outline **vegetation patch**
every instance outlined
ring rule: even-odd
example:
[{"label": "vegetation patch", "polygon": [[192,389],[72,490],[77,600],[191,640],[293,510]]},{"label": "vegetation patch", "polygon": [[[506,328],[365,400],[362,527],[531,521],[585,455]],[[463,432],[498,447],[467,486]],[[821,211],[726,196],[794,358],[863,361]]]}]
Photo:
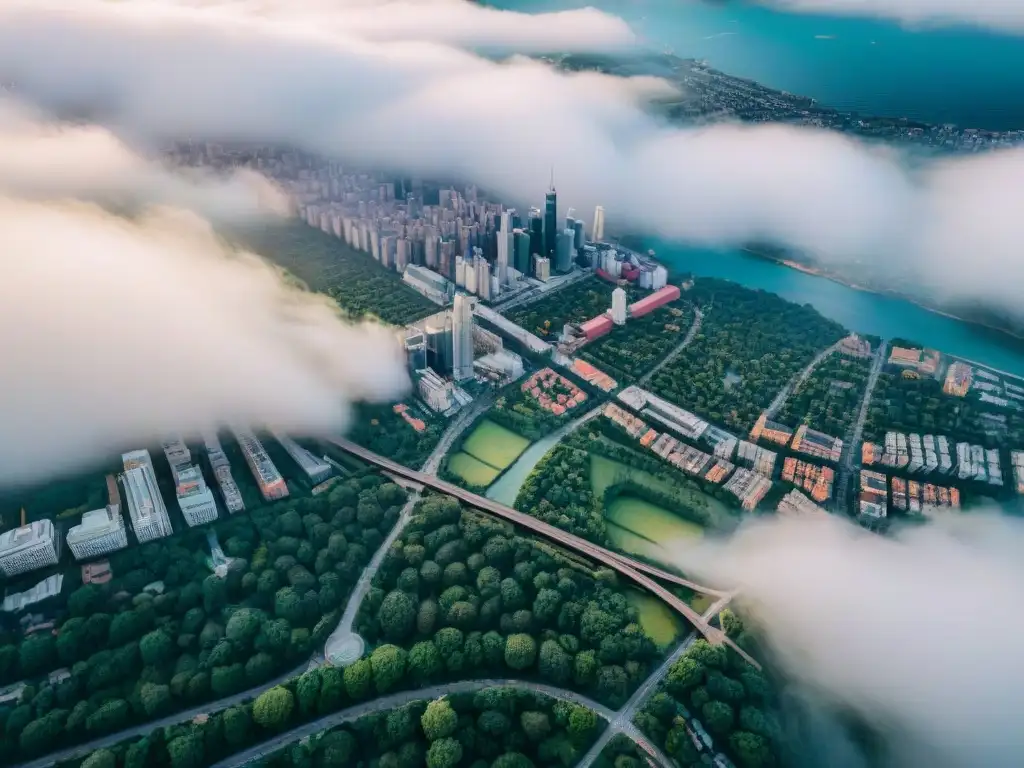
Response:
[{"label": "vegetation patch", "polygon": [[529,440],[489,419],[483,419],[462,442],[462,451],[492,467],[503,470],[512,464],[530,444]]},{"label": "vegetation patch", "polygon": [[638,319],[630,319],[625,326],[617,326],[607,335],[583,347],[579,355],[620,382],[631,383],[648,372],[674,348],[684,340],[693,320],[693,313],[678,301],[659,308],[653,312]]},{"label": "vegetation patch", "polygon": [[412,520],[386,558],[358,617],[358,631],[370,644],[387,643],[402,649],[402,674],[409,684],[424,685],[441,680],[499,675],[533,678],[582,692],[612,707],[619,707],[657,664],[657,646],[638,624],[638,614],[616,584],[615,574],[607,569],[581,567],[581,557],[564,555],[552,545],[536,547],[531,539],[517,535],[508,523],[462,509],[455,499],[433,496],[420,504]]},{"label": "vegetation patch", "polygon": [[[566,323],[580,324],[608,310],[611,304],[611,294],[616,286],[594,277],[588,277],[554,292],[548,296],[521,307],[515,308],[508,313],[508,319],[547,340],[556,339]],[[631,287],[627,291],[630,301],[640,296],[637,288]]]},{"label": "vegetation patch", "polygon": [[669,608],[660,600],[648,594],[638,591],[632,590],[627,593],[628,603],[637,610],[641,627],[655,642],[662,649],[666,648],[681,636],[688,626]]},{"label": "vegetation patch", "polygon": [[871,366],[871,358],[857,359],[834,353],[818,365],[810,376],[796,392],[792,393],[777,418],[782,423],[793,426],[803,423],[811,428],[830,435],[843,438],[852,425],[857,416]]},{"label": "vegetation patch", "polygon": [[448,470],[462,480],[469,486],[475,488],[485,488],[491,484],[500,473],[500,469],[485,463],[465,452],[459,452],[447,458],[447,466]]},{"label": "vegetation patch", "polygon": [[367,449],[414,469],[422,466],[439,441],[444,431],[444,424],[437,418],[418,411],[415,415],[426,422],[426,430],[418,432],[393,410],[393,405],[375,405],[358,403],[355,407],[351,426],[346,437]]}]

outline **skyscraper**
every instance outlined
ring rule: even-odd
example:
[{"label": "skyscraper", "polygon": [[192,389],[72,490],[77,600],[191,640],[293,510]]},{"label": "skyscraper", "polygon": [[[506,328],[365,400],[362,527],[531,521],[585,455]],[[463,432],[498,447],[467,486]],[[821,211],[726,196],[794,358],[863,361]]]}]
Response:
[{"label": "skyscraper", "polygon": [[557,198],[552,177],[552,183],[550,188],[546,195],[545,201],[544,224],[544,251],[543,255],[554,262],[557,245],[557,239],[559,232],[557,214]]},{"label": "skyscraper", "polygon": [[461,294],[457,294],[454,301],[453,312],[453,377],[457,382],[473,377],[473,306],[471,298]]},{"label": "skyscraper", "polygon": [[617,325],[624,325],[626,321],[627,298],[625,292],[621,287],[617,287],[612,294],[611,315],[613,322]]},{"label": "skyscraper", "polygon": [[122,460],[125,471],[122,477],[126,499],[134,532],[140,543],[170,535],[173,531],[156,480],[149,452],[143,449],[123,454]]},{"label": "skyscraper", "polygon": [[591,240],[594,242],[602,242],[604,239],[604,207],[599,205],[595,209],[593,223]]},{"label": "skyscraper", "polygon": [[572,228],[574,231],[574,247],[577,252],[581,251],[585,243],[584,222],[578,219],[573,220]]},{"label": "skyscraper", "polygon": [[570,229],[564,229],[559,235],[556,245],[556,255],[554,263],[556,273],[564,274],[571,271],[575,250],[573,246],[574,236],[574,231]]},{"label": "skyscraper", "polygon": [[501,214],[500,229],[497,235],[497,251],[495,269],[500,285],[508,285],[508,266],[513,261],[514,237],[511,220],[514,211],[508,210]]},{"label": "skyscraper", "polygon": [[530,237],[530,250],[531,258],[535,255],[544,256],[543,218],[540,210],[536,208],[531,208],[528,220],[528,233]]},{"label": "skyscraper", "polygon": [[519,272],[525,276],[531,275],[531,264],[530,235],[521,229],[514,230],[514,268]]}]

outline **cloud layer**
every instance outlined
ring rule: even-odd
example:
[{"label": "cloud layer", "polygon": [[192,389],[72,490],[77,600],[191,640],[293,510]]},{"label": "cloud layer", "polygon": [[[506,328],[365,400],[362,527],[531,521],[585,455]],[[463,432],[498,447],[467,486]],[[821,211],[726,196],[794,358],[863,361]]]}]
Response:
[{"label": "cloud layer", "polygon": [[902,22],[908,25],[928,27],[955,24],[976,26],[1014,34],[1024,34],[1024,6],[1012,0],[760,0],[765,3],[787,11],[886,18]]},{"label": "cloud layer", "polygon": [[[910,168],[903,157],[830,133],[779,126],[722,126],[692,131],[664,125],[648,113],[646,103],[657,90],[650,79],[618,79],[589,73],[568,75],[520,57],[494,63],[447,44],[459,40],[457,23],[398,25],[418,40],[382,43],[387,25],[371,28],[369,8],[394,6],[342,3],[336,17],[328,16],[325,3],[305,3],[291,16],[280,2],[185,6],[172,2],[107,3],[96,0],[10,0],[0,11],[0,72],[11,73],[22,94],[41,106],[69,111],[88,103],[114,130],[137,141],[186,136],[288,143],[362,164],[474,181],[516,203],[535,202],[554,167],[561,199],[581,212],[603,203],[613,225],[715,246],[767,239],[831,259],[889,268],[931,287],[940,298],[992,302],[1017,315],[1016,281],[1024,277],[1015,247],[1024,240],[1024,218],[1014,214],[1016,180],[1024,167],[1024,150]],[[483,29],[503,34],[509,46],[525,46],[537,32],[516,13],[485,11],[465,2],[428,2],[466,19],[491,18]],[[592,45],[586,23],[567,24],[564,47]],[[965,255],[986,267],[963,276]],[[38,51],[59,49],[62,56],[44,57]]]},{"label": "cloud layer", "polygon": [[264,178],[245,169],[227,176],[216,177],[206,173],[172,171],[135,153],[108,131],[96,125],[54,124],[34,115],[9,97],[0,99],[0,194],[30,199],[86,199],[121,205],[164,204],[193,209],[213,218],[235,220],[287,213],[287,201],[283,194]]},{"label": "cloud layer", "polygon": [[108,453],[147,444],[167,434],[190,434],[220,423],[267,424],[307,435],[344,429],[352,399],[383,400],[399,396],[409,384],[393,334],[378,325],[353,326],[340,321],[333,306],[321,297],[287,287],[274,269],[252,255],[226,252],[203,219],[182,211],[156,210],[131,222],[84,203],[45,204],[0,197],[0,253],[3,257],[0,285],[0,346],[6,351],[0,388],[4,395],[0,418],[0,484],[25,483],[84,466]]},{"label": "cloud layer", "polygon": [[1019,521],[974,515],[922,528],[908,529],[893,541],[862,531],[835,519],[777,519],[743,527],[728,544],[677,547],[689,573],[740,587],[742,607],[761,626],[785,672],[827,699],[852,708],[890,739],[892,763],[900,768],[966,768],[1015,764],[1024,746],[1024,732],[1017,725],[1017,715],[1024,707],[1024,665],[1019,650],[1024,641],[1024,620],[1014,608],[1024,600],[1024,568],[1018,555],[1024,543],[1024,528]]}]

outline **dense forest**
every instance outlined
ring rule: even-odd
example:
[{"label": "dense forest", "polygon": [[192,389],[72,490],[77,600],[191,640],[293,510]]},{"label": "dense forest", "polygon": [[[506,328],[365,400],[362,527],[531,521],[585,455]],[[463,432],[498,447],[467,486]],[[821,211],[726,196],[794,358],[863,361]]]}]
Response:
[{"label": "dense forest", "polygon": [[[371,645],[388,642],[389,653],[401,660],[402,674],[419,686],[441,680],[494,675],[537,677],[553,685],[570,687],[611,706],[620,706],[649,672],[659,655],[653,642],[640,628],[636,612],[616,585],[616,575],[545,543],[516,534],[510,524],[462,508],[450,497],[431,497],[421,503],[404,533],[388,554],[361,609],[356,628]],[[362,660],[345,672],[368,664]]]},{"label": "dense forest", "polygon": [[871,365],[871,358],[856,359],[835,352],[820,363],[799,389],[791,394],[776,420],[795,428],[797,424],[805,423],[811,428],[842,439],[856,419]]},{"label": "dense forest", "polygon": [[416,417],[425,420],[426,429],[419,433],[398,414],[393,411],[393,406],[356,403],[352,423],[346,434],[347,438],[369,450],[409,467],[418,468],[424,463],[439,441],[444,431],[444,424],[437,418],[427,419],[423,413],[416,413]]},{"label": "dense forest", "polygon": [[579,705],[509,687],[494,687],[472,694],[455,694],[428,702],[417,702],[390,711],[368,715],[348,725],[320,734],[305,744],[294,745],[258,763],[267,768],[312,768],[316,766],[376,765],[382,768],[453,768],[457,765],[498,768],[572,768],[605,726],[593,711]]},{"label": "dense forest", "polygon": [[397,273],[382,266],[368,254],[352,249],[342,240],[309,226],[305,222],[293,219],[285,223],[254,225],[232,233],[233,238],[249,249],[278,264],[300,279],[311,289],[331,296],[348,315],[356,318],[377,317],[386,323],[404,325],[438,311],[438,306],[404,284]]},{"label": "dense forest", "polygon": [[[539,402],[529,393],[521,391],[520,382],[516,382],[503,390],[487,414],[487,418],[525,437],[531,441],[535,441],[555,430],[564,423],[585,412],[586,403],[560,415],[555,414],[541,406]],[[557,387],[550,393],[552,397],[559,393],[569,391],[562,387]]]},{"label": "dense forest", "polygon": [[347,709],[377,696],[377,688],[330,666],[314,669],[282,685],[269,689],[256,699],[189,722],[155,729],[143,738],[127,740],[109,749],[98,749],[82,759],[61,764],[66,768],[199,768],[264,742],[299,725],[323,718],[326,730],[280,749],[252,764],[274,768],[336,766],[376,766],[380,768],[452,768],[456,765],[485,765],[500,768],[571,768],[606,725],[590,708],[511,687],[490,687],[471,694],[453,694],[430,702],[419,701],[374,713],[346,715]]},{"label": "dense forest", "polygon": [[688,299],[707,309],[700,333],[683,353],[653,377],[649,388],[674,403],[693,410],[713,423],[744,431],[748,430],[779,390],[819,352],[844,336],[846,332],[840,325],[823,317],[809,305],[797,305],[771,293],[751,290],[730,282],[711,278],[700,278],[689,292]]},{"label": "dense forest", "polygon": [[607,335],[583,347],[580,356],[614,378],[621,384],[632,383],[650,370],[676,346],[684,340],[693,320],[693,311],[684,310],[680,302],[675,302],[637,319],[631,319],[623,326],[617,326]]},{"label": "dense forest", "polygon": [[[226,519],[204,529],[186,529],[177,535],[113,553],[109,560],[114,579],[105,584],[85,584],[69,592],[53,633],[35,633],[23,639],[19,627],[5,633],[0,648],[0,680],[27,682],[16,706],[0,711],[4,760],[11,762],[115,731],[193,705],[237,693],[267,681],[305,660],[333,632],[343,604],[371,555],[396,520],[406,494],[400,487],[372,475],[345,480],[323,496],[283,501]],[[215,533],[231,561],[225,573],[211,573],[207,532]],[[65,675],[50,675],[61,668]]]},{"label": "dense forest", "polygon": [[[769,680],[724,645],[715,646],[700,638],[672,665],[667,676],[635,720],[637,726],[683,768],[710,765],[711,755],[724,754],[742,768],[769,768],[780,765],[783,732],[779,721],[777,693]],[[737,617],[729,611],[722,611],[722,627],[743,649],[756,653],[755,644]]]}]

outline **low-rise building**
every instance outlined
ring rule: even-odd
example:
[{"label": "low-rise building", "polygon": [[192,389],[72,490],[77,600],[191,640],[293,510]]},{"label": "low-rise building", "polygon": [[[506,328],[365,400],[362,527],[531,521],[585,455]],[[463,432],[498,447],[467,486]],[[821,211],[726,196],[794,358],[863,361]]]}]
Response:
[{"label": "low-rise building", "polygon": [[43,519],[0,534],[0,570],[9,577],[32,570],[56,564],[58,560],[58,543],[52,521]]},{"label": "low-rise building", "polygon": [[739,461],[765,477],[769,478],[773,477],[777,457],[777,453],[747,441],[739,441],[737,457]]},{"label": "low-rise building", "polygon": [[748,511],[752,511],[772,487],[772,482],[760,474],[738,467],[724,487],[724,488],[739,499],[743,508]]},{"label": "low-rise building", "polygon": [[88,559],[127,547],[126,528],[122,517],[118,511],[108,505],[108,507],[90,511],[83,514],[81,522],[69,529],[66,538],[68,546],[76,560]]},{"label": "low-rise building", "polygon": [[252,474],[260,490],[261,494],[266,501],[271,501],[286,497],[290,494],[287,485],[279,471],[266,452],[262,444],[250,430],[236,427],[233,431]]},{"label": "low-rise building", "polygon": [[317,457],[288,436],[279,431],[272,431],[273,436],[306,475],[314,485],[322,482],[332,475],[332,467],[323,460]]},{"label": "low-rise building", "polygon": [[948,368],[943,387],[944,393],[951,396],[962,397],[966,396],[971,386],[973,378],[973,367],[960,361],[952,363]]},{"label": "low-rise building", "polygon": [[176,495],[181,512],[190,527],[207,523],[217,519],[218,514],[214,497],[212,492],[207,486],[199,466],[192,465],[177,469],[175,474],[176,480]]},{"label": "low-rise building", "polygon": [[22,592],[7,594],[0,605],[0,611],[16,613],[29,606],[60,594],[63,583],[63,574],[57,573],[49,576],[36,584],[31,588]]},{"label": "low-rise building", "polygon": [[782,498],[777,507],[777,514],[786,517],[816,517],[828,516],[827,511],[813,502],[798,490],[793,489]]},{"label": "low-rise building", "polygon": [[793,435],[793,430],[787,426],[769,419],[766,413],[762,413],[752,429],[749,438],[753,442],[762,439],[785,447],[788,445]]},{"label": "low-rise building", "polygon": [[233,477],[231,466],[215,433],[208,431],[203,437],[205,447],[211,467],[217,480],[225,505],[229,512],[233,514],[245,510],[244,502],[236,482]]},{"label": "low-rise building", "polygon": [[842,453],[843,443],[841,439],[811,429],[806,425],[801,425],[796,431],[791,444],[791,449],[798,452],[804,453],[810,456],[835,463],[839,461]]},{"label": "low-rise building", "polygon": [[825,467],[798,460],[793,457],[787,457],[783,462],[782,479],[806,490],[816,502],[824,502],[831,498],[835,476],[834,471],[829,467]]}]

